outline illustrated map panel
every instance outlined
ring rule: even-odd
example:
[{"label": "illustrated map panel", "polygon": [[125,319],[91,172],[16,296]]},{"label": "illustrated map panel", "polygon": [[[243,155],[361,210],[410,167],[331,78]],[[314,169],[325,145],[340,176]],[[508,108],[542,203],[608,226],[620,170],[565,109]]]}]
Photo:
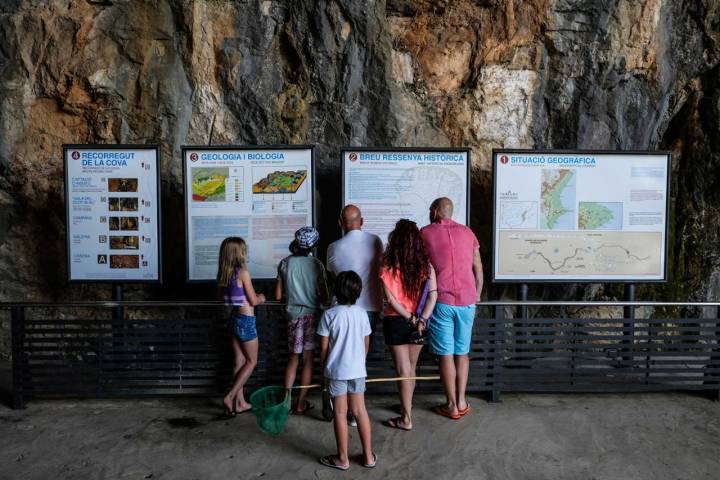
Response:
[{"label": "illustrated map panel", "polygon": [[665,275],[667,210],[668,158],[667,154],[623,154],[515,152],[495,152],[494,164],[496,186],[493,274],[494,280],[526,281],[556,280],[581,281],[604,280],[663,280]]}]

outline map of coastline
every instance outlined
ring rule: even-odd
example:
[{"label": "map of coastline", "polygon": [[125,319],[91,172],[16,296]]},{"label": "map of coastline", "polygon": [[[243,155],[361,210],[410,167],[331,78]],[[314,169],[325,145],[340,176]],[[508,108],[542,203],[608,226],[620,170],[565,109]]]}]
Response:
[{"label": "map of coastline", "polygon": [[622,210],[623,206],[621,202],[579,202],[578,213],[578,227],[582,230],[621,230],[622,224]]},{"label": "map of coastline", "polygon": [[571,230],[575,228],[574,223],[576,172],[570,169],[543,169],[542,173],[541,188],[541,228],[550,230],[557,229]]}]

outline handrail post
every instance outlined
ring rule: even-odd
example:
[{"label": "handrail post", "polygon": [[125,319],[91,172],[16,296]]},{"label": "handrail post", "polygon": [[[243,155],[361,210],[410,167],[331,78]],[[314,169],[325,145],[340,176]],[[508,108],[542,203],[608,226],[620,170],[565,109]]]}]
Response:
[{"label": "handrail post", "polygon": [[[123,289],[123,285],[119,283],[112,283],[112,302],[122,302],[124,293]],[[113,321],[118,322],[122,321],[124,316],[124,308],[120,306],[114,307],[112,311]]]},{"label": "handrail post", "polygon": [[[715,325],[715,334],[719,337],[720,329],[720,306],[716,307],[716,312],[715,316],[716,320]],[[713,400],[720,401],[720,373],[716,373],[715,376],[717,383],[717,389],[713,396]],[[720,353],[720,338],[715,338],[715,343],[716,347],[715,352]],[[715,367],[720,367],[720,359],[716,359],[717,364],[714,362],[710,364]]]},{"label": "handrail post", "polygon": [[[627,344],[630,351],[630,356],[622,356],[624,362],[629,362],[628,367],[632,369],[634,358],[635,324],[635,306],[625,306],[623,309],[623,326],[624,328],[623,335],[625,338],[622,343]],[[630,302],[635,302],[635,284],[627,283],[624,288],[624,293],[625,301]]]},{"label": "handrail post", "polygon": [[24,372],[25,366],[23,349],[24,341],[24,307],[20,306],[13,306],[11,312],[11,327],[12,331],[11,335],[12,349],[12,409],[22,409],[26,408],[24,394]]},{"label": "handrail post", "polygon": [[[519,300],[523,302],[527,302],[528,298],[529,288],[528,284],[524,283],[519,285],[518,292]],[[525,304],[519,307],[519,317],[524,320],[527,320],[528,316],[528,308]]]},{"label": "handrail post", "polygon": [[501,397],[501,367],[502,361],[499,357],[500,352],[498,348],[499,343],[498,338],[501,322],[504,329],[504,307],[498,306],[493,308],[493,317],[492,344],[490,360],[490,364],[492,368],[493,375],[491,395],[491,403],[498,403],[502,402]]}]

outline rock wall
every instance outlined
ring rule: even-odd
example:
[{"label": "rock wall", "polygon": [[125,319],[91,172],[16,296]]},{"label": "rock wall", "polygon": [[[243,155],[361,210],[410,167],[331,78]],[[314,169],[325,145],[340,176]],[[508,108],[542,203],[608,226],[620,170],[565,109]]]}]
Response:
[{"label": "rock wall", "polygon": [[[490,156],[492,147],[643,149],[670,148],[674,153],[669,285],[640,290],[645,298],[720,298],[720,258],[716,247],[720,238],[720,3],[716,0],[370,0],[204,1],[176,0],[5,0],[0,10],[0,300],[100,299],[109,297],[109,288],[66,284],[61,143],[161,143],[165,282],[162,286],[130,288],[131,298],[202,298],[208,291],[185,287],[180,148],[182,144],[234,144],[311,143],[317,146],[320,225],[325,246],[338,233],[334,223],[339,205],[339,149],[344,146],[470,146],[473,150],[473,224],[482,241],[484,262],[490,265]],[[595,285],[539,288],[532,295],[606,299],[619,292]],[[489,290],[490,297],[513,295],[514,290],[496,286]]]}]

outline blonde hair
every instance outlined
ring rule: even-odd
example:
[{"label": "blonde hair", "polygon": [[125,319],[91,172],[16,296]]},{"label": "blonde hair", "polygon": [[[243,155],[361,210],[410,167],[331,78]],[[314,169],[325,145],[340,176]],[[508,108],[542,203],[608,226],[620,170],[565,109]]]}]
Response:
[{"label": "blonde hair", "polygon": [[247,250],[247,244],[241,237],[229,237],[224,239],[220,247],[218,263],[217,283],[221,287],[226,287],[230,284],[235,268],[246,268]]}]

